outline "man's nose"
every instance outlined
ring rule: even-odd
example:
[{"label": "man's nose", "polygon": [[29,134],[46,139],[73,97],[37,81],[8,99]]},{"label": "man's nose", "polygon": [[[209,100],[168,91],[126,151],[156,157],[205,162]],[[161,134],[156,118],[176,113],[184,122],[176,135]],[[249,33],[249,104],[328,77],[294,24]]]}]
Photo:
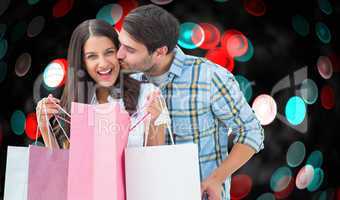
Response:
[{"label": "man's nose", "polygon": [[118,50],[117,54],[117,58],[119,59],[123,59],[124,57],[123,47],[121,46]]}]

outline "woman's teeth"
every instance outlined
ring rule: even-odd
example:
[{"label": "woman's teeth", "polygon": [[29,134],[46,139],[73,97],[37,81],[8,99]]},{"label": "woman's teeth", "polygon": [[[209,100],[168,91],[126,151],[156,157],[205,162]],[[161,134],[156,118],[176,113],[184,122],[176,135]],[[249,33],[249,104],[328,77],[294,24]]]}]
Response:
[{"label": "woman's teeth", "polygon": [[106,69],[108,70],[98,71],[96,72],[100,75],[107,75],[111,73],[112,71],[112,69]]}]

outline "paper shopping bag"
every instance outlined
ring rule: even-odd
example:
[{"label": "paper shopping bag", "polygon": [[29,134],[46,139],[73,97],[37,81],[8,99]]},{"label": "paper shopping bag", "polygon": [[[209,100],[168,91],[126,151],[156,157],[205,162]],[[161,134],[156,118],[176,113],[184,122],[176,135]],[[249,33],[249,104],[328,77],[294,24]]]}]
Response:
[{"label": "paper shopping bag", "polygon": [[130,119],[129,115],[117,101],[112,103],[94,105],[90,105],[78,103],[72,103],[71,110],[71,126],[69,167],[68,190],[68,200],[100,200],[104,199],[113,200],[125,200],[125,185],[124,162],[124,149],[127,144],[130,123]]},{"label": "paper shopping bag", "polygon": [[66,200],[67,196],[67,184],[68,162],[69,153],[68,150],[62,149],[51,149],[46,147],[42,147],[31,145],[30,144],[29,148],[28,189],[28,200]]},{"label": "paper shopping bag", "polygon": [[197,200],[201,199],[198,149],[196,144],[183,144],[181,145],[169,145],[145,147],[139,147],[128,148],[125,150],[126,168],[126,182],[127,200]]},{"label": "paper shopping bag", "polygon": [[7,157],[6,170],[5,179],[4,200],[27,200],[27,193],[28,171],[28,160],[29,154],[28,147],[22,147],[8,146]]}]

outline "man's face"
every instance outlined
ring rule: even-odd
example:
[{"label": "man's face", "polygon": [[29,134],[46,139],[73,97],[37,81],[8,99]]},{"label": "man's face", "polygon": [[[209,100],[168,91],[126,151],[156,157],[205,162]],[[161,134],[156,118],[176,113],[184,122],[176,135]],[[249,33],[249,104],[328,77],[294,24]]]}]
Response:
[{"label": "man's face", "polygon": [[153,54],[150,55],[145,45],[134,40],[131,35],[122,28],[119,34],[119,40],[121,44],[121,45],[117,53],[117,57],[120,63],[122,70],[128,71],[131,72],[145,72],[147,73],[152,71],[152,70],[155,66],[155,62],[153,58]]}]

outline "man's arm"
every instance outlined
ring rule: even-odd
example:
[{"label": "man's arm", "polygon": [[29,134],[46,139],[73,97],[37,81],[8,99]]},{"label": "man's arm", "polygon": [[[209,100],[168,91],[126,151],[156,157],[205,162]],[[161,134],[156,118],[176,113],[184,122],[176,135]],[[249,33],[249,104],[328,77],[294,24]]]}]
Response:
[{"label": "man's arm", "polygon": [[[202,184],[202,191],[208,193],[210,199],[220,199],[221,190],[221,186],[226,180],[230,176],[241,167],[257,152],[263,148],[263,140],[264,138],[263,129],[260,124],[253,111],[248,104],[239,88],[238,84],[232,76],[224,71],[218,71],[213,76],[211,83],[211,107],[215,117],[228,128],[232,128],[232,132],[235,136],[234,145],[230,153],[217,169],[214,170],[211,175],[204,180]],[[228,137],[227,133],[222,137]]]}]

